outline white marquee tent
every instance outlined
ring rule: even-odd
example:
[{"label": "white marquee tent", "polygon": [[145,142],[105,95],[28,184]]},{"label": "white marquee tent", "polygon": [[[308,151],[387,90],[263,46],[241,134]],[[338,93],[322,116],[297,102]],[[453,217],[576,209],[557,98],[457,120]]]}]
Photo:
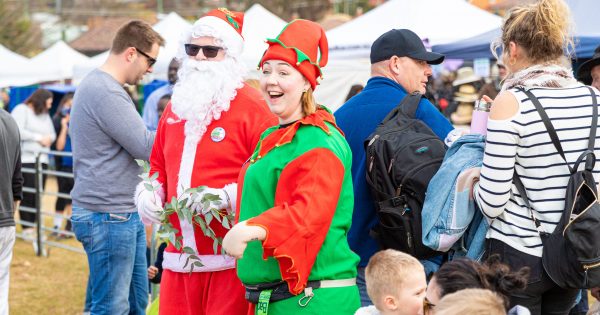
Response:
[{"label": "white marquee tent", "polygon": [[241,59],[251,70],[256,69],[258,63],[263,53],[267,47],[265,40],[267,38],[272,38],[276,37],[286,24],[286,22],[263,7],[259,4],[255,4],[244,13],[244,22],[242,32],[245,42],[244,47],[244,51]]},{"label": "white marquee tent", "polygon": [[427,39],[431,45],[443,44],[474,36],[486,31],[499,27],[501,22],[500,17],[478,8],[463,0],[390,0],[359,17],[347,23],[341,25],[327,32],[332,59],[345,58],[351,59],[356,58],[368,58],[372,42],[380,35],[394,28],[404,28],[412,30],[423,39]]},{"label": "white marquee tent", "polygon": [[87,62],[89,58],[73,49],[61,40],[33,58],[24,60],[18,58],[6,67],[2,66],[2,77],[0,77],[0,86],[21,86],[33,84],[40,82],[61,80],[71,78],[73,74],[72,70],[74,65],[78,63]]}]

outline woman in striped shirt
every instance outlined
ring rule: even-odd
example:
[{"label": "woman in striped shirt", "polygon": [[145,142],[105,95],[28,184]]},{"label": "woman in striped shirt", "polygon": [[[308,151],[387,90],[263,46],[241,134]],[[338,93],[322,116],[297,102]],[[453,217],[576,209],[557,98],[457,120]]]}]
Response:
[{"label": "woman in striped shirt", "polygon": [[[502,58],[509,72],[501,92],[494,101],[490,115],[485,152],[480,181],[476,186],[476,199],[482,211],[491,221],[487,245],[488,254],[500,253],[503,261],[516,270],[526,265],[531,268],[529,283],[525,291],[511,295],[511,304],[527,306],[533,314],[567,314],[574,303],[578,291],[559,288],[549,277],[542,267],[542,242],[530,213],[513,182],[513,173],[517,173],[525,186],[534,215],[541,223],[541,230],[552,233],[561,216],[565,203],[565,193],[570,171],[555,148],[532,102],[520,88],[527,89],[538,98],[551,120],[560,140],[567,161],[571,166],[586,148],[589,136],[592,112],[592,98],[588,89],[574,79],[571,70],[563,66],[564,54],[573,43],[569,36],[569,11],[563,0],[542,0],[534,4],[517,7],[510,12],[504,22],[501,43],[503,50]],[[600,163],[596,163],[594,172],[596,183],[599,179]],[[600,94],[595,88],[593,93]]]}]

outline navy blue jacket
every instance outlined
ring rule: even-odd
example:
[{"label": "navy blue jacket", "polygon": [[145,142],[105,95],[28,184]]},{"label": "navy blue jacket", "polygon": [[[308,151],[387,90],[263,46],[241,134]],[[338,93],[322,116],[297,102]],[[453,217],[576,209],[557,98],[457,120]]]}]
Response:
[{"label": "navy blue jacket", "polygon": [[[336,122],[345,134],[347,140],[351,148],[353,156],[352,163],[352,172],[355,201],[352,224],[348,236],[349,244],[352,250],[360,256],[360,267],[366,266],[370,257],[380,249],[377,242],[369,236],[370,229],[377,223],[377,219],[372,198],[365,180],[365,165],[366,155],[364,149],[364,141],[376,128],[389,112],[397,106],[407,93],[399,84],[385,77],[373,77],[368,82],[363,91],[353,97],[335,112]],[[426,99],[422,99],[415,116],[429,126],[438,137],[443,141],[447,135],[453,128],[449,121]]]}]

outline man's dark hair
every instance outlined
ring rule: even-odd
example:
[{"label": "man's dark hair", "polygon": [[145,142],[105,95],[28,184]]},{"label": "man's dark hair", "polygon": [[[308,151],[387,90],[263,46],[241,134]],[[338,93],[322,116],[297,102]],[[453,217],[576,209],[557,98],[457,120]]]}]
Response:
[{"label": "man's dark hair", "polygon": [[49,91],[45,89],[40,88],[35,91],[25,100],[24,104],[31,104],[33,107],[34,113],[37,115],[48,112],[48,108],[46,106],[46,102],[48,99],[53,97],[53,94]]},{"label": "man's dark hair", "polygon": [[134,47],[141,50],[145,53],[149,53],[155,43],[160,46],[164,46],[165,42],[161,35],[154,30],[148,23],[140,20],[133,20],[122,26],[118,31],[113,40],[111,52],[115,54],[120,54],[128,48],[130,47]]}]

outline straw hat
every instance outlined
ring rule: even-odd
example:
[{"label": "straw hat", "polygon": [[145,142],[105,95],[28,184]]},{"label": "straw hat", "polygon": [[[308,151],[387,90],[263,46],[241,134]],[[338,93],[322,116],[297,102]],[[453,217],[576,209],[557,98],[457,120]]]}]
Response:
[{"label": "straw hat", "polygon": [[474,86],[469,84],[464,84],[459,87],[458,91],[454,94],[454,100],[458,102],[460,102],[473,103],[477,101],[478,97],[478,93]]},{"label": "straw hat", "polygon": [[452,113],[450,118],[453,124],[458,125],[466,125],[470,124],[471,121],[474,108],[474,105],[470,103],[459,103],[457,110],[453,113]]},{"label": "straw hat", "polygon": [[463,67],[457,70],[457,76],[453,83],[453,86],[458,86],[464,84],[476,82],[481,80],[481,77],[475,74],[473,68],[471,67]]}]

